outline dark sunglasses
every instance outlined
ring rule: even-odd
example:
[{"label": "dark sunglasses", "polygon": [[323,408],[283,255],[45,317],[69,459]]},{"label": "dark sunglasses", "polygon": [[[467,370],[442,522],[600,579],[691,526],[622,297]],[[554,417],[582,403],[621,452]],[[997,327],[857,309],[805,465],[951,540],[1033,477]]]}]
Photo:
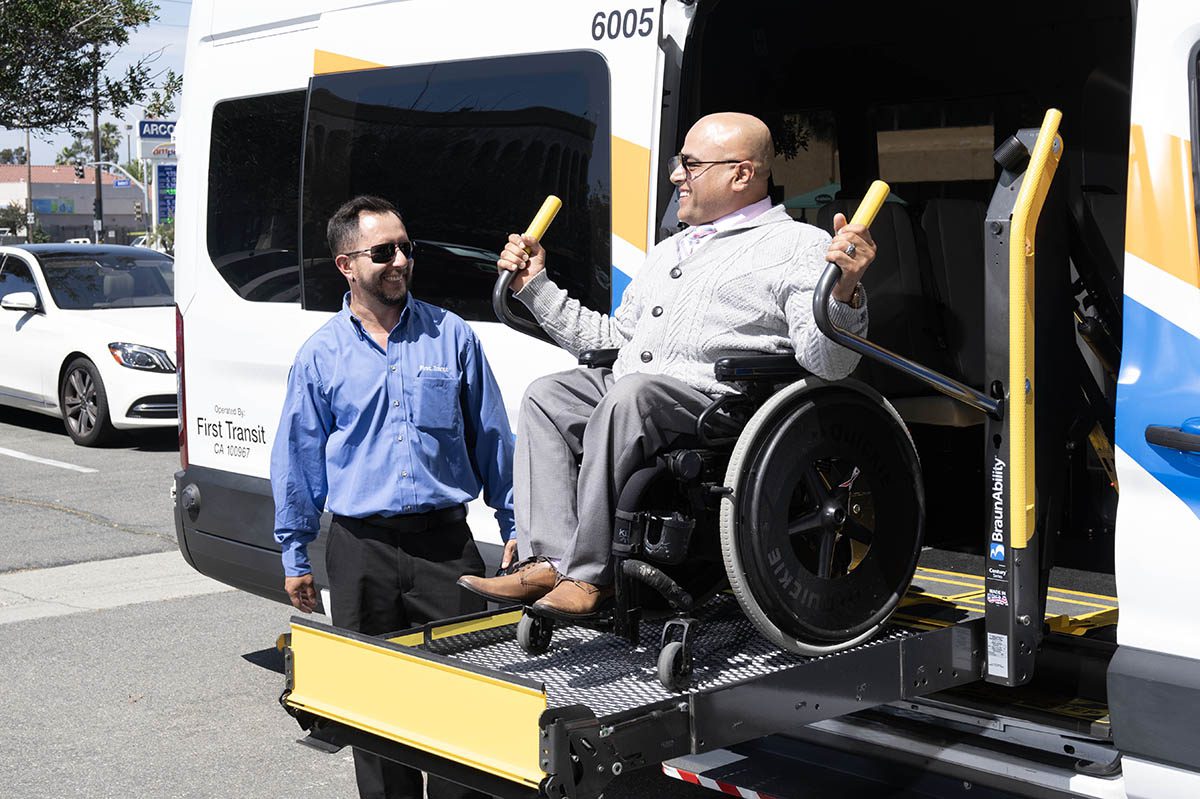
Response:
[{"label": "dark sunglasses", "polygon": [[368,254],[372,262],[378,264],[385,264],[393,261],[398,249],[407,259],[411,259],[416,248],[415,243],[410,241],[402,242],[386,242],[369,248],[342,253],[347,256],[353,256],[361,254]]}]

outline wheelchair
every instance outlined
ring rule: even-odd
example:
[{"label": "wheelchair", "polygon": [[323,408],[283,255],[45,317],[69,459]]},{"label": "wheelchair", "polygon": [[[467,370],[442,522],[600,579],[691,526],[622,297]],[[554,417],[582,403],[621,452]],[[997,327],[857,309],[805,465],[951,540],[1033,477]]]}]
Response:
[{"label": "wheelchair", "polygon": [[[696,429],[638,469],[619,491],[613,523],[612,561],[615,591],[611,605],[586,622],[526,608],[517,630],[518,644],[530,655],[548,650],[556,621],[605,629],[637,645],[641,620],[665,617],[657,662],[658,679],[669,691],[681,690],[690,679],[698,607],[726,587],[761,634],[781,648],[807,657],[824,655],[862,643],[876,633],[899,605],[914,575],[921,550],[925,514],[923,484],[917,452],[905,424],[884,397],[858,380],[825,381],[805,372],[791,354],[726,356],[714,365],[716,380],[735,386],[738,392],[717,397],[697,418]],[[492,301],[501,322],[547,341],[539,326],[513,314],[506,305],[510,272],[497,280]],[[613,364],[618,350],[582,352],[580,366],[595,368]]]}]

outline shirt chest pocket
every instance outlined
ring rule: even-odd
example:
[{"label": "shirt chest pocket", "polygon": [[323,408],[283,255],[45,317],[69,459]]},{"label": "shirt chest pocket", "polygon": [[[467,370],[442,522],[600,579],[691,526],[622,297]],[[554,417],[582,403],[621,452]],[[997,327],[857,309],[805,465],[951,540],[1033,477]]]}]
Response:
[{"label": "shirt chest pocket", "polygon": [[457,378],[428,376],[422,375],[415,380],[414,419],[417,427],[428,430],[462,430],[462,416],[459,395],[460,384]]}]

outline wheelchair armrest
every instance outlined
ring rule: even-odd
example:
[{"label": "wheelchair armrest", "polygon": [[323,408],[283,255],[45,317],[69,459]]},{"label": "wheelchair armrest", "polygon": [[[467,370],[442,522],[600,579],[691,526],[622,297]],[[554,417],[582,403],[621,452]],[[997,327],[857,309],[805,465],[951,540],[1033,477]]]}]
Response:
[{"label": "wheelchair armrest", "polygon": [[798,364],[793,353],[771,355],[759,354],[740,356],[729,356],[718,359],[714,366],[714,375],[719,382],[791,382],[811,374]]},{"label": "wheelchair armrest", "polygon": [[600,349],[586,350],[579,353],[578,360],[578,364],[590,368],[610,367],[615,363],[620,349],[614,348],[609,349]]}]

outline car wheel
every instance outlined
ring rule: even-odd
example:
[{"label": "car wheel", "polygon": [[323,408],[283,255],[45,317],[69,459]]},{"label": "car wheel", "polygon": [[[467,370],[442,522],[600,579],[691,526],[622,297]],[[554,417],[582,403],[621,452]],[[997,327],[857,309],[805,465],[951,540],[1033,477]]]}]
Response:
[{"label": "car wheel", "polygon": [[93,363],[85,358],[77,358],[70,363],[64,373],[59,392],[60,403],[67,432],[76,444],[83,446],[98,446],[111,440],[115,434],[111,421],[106,393],[98,371]]}]

